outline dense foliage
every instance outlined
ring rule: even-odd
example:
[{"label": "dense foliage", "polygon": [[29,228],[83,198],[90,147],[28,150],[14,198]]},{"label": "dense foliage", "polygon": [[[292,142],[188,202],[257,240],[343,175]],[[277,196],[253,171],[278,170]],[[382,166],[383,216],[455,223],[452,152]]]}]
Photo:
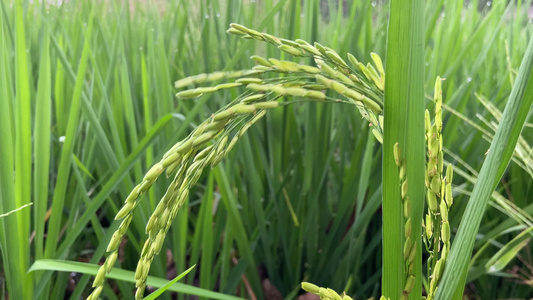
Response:
[{"label": "dense foliage", "polygon": [[[235,89],[204,95],[196,100],[177,100],[173,82],[193,74],[253,68],[252,54],[288,60],[288,55],[271,46],[225,34],[228,24],[236,22],[292,40],[316,41],[333,48],[344,57],[348,51],[366,64],[372,51],[384,58],[389,3],[361,1],[157,1],[152,5],[139,1],[69,1],[59,5],[2,0],[0,16],[0,150],[0,214],[30,203],[34,205],[0,219],[3,281],[11,299],[31,299],[47,295],[52,299],[89,295],[91,276],[98,267],[42,259],[99,263],[119,222],[112,221],[132,189],[142,181],[145,174],[175,143],[184,138],[200,123],[241,94]],[[182,282],[202,288],[179,287],[180,291],[209,298],[232,299],[206,290],[248,298],[252,294],[270,299],[272,293],[294,298],[301,293],[300,282],[306,280],[360,298],[381,295],[381,147],[356,109],[347,104],[298,103],[272,110],[255,124],[216,168],[202,174],[176,218],[159,255],[154,258],[150,275],[170,279],[194,264],[198,264]],[[425,87],[429,109],[436,76],[443,77],[444,159],[454,164],[454,204],[448,216],[453,237],[506,102],[533,30],[527,15],[530,3],[427,1],[425,12]],[[532,260],[529,240],[533,223],[533,170],[531,118],[528,119],[510,166],[492,198],[480,228],[465,294],[482,299],[502,297],[531,298]],[[160,177],[137,207],[124,240],[118,247],[116,268],[134,270],[142,250],[147,220],[173,179]],[[116,273],[114,279],[102,287],[109,299],[133,294],[133,273]],[[312,65],[314,60],[302,57],[301,62]],[[25,273],[38,260],[34,272]]]}]

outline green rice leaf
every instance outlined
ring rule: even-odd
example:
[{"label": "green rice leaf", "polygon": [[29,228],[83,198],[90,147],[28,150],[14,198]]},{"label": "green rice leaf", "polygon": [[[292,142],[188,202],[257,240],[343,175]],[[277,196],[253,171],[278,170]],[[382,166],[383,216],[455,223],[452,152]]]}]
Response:
[{"label": "green rice leaf", "polygon": [[388,27],[384,115],[383,172],[383,261],[382,294],[393,300],[400,299],[407,279],[404,259],[402,251],[404,242],[404,224],[403,207],[400,194],[398,169],[394,159],[394,144],[399,143],[404,156],[409,187],[407,195],[411,200],[412,236],[417,248],[414,268],[415,284],[410,294],[413,297],[420,297],[422,284],[421,263],[421,223],[424,204],[424,174],[420,170],[424,170],[425,160],[424,129],[424,63],[423,59],[424,8],[423,1],[391,1],[390,18]]},{"label": "green rice leaf", "polygon": [[[41,270],[65,272],[73,272],[93,275],[97,274],[100,265],[94,264],[71,261],[48,259],[36,260],[29,270],[31,272]],[[168,280],[151,276],[148,276],[147,284],[151,286],[159,288],[166,287],[166,290],[176,292],[210,298],[210,299],[231,300],[242,300],[242,298],[222,294],[180,283],[168,284],[173,282]],[[135,282],[134,277],[134,273],[135,272],[116,268],[106,275],[106,277],[118,280],[130,282]],[[192,267],[178,276],[176,281],[180,279],[185,275],[192,270]]]}]

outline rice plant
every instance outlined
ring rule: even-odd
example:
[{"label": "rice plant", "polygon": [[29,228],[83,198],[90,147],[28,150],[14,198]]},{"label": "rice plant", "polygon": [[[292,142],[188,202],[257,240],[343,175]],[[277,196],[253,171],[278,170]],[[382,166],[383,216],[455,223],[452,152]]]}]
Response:
[{"label": "rice plant", "polygon": [[[344,96],[349,104],[356,106],[362,115],[373,127],[372,132],[378,141],[383,143],[384,118],[381,114],[383,101],[379,98],[385,87],[385,71],[378,55],[372,54],[375,66],[361,64],[353,55],[348,54],[349,60],[356,69],[352,69],[334,50],[317,43],[313,45],[303,40],[292,41],[256,31],[238,24],[232,24],[227,33],[239,35],[243,38],[269,42],[288,54],[297,57],[309,55],[316,63],[317,67],[255,56],[251,57],[258,65],[251,70],[235,72],[196,75],[176,82],[176,88],[223,79],[237,78],[234,83],[225,83],[210,87],[201,87],[176,93],[177,98],[186,99],[199,97],[205,93],[246,85],[247,92],[205,121],[186,139],[173,146],[163,157],[162,161],[151,168],[140,184],[136,186],[114,219],[124,219],[109,243],[106,251],[111,253],[100,269],[93,283],[94,290],[89,299],[97,299],[102,291],[105,274],[110,272],[116,261],[118,246],[131,221],[133,211],[140,196],[147,191],[160,174],[166,170],[167,176],[178,170],[165,195],[150,218],[146,227],[149,238],[144,245],[135,275],[137,291],[135,299],[143,299],[147,276],[154,256],[159,253],[169,228],[188,195],[190,187],[196,183],[204,167],[210,164],[213,168],[227,155],[247,129],[266,114],[266,110],[279,106],[278,98],[286,96],[299,97],[322,101],[342,102],[317,91],[329,89]],[[428,210],[425,225],[425,243],[429,253],[427,278],[431,278],[426,299],[433,299],[450,250],[450,229],[448,213],[453,202],[451,182],[453,177],[453,169],[449,164],[443,178],[442,119],[442,97],[441,78],[436,78],[434,101],[435,105],[434,123],[431,122],[428,110],[425,115],[425,139],[427,143],[427,167],[425,174]],[[394,158],[398,173],[405,238],[403,242],[404,278],[398,283],[403,284],[401,299],[408,299],[421,273],[414,270],[419,240],[412,235],[413,224],[408,189],[407,163],[398,142],[394,145]],[[332,290],[322,291],[308,285],[307,287],[323,298],[342,298]],[[246,77],[262,75],[269,72],[281,73],[286,76],[274,78]],[[205,148],[200,147],[220,135],[220,139]],[[247,119],[234,117],[243,115],[253,115]],[[226,148],[231,132],[237,128]],[[239,119],[244,120],[239,128]],[[394,293],[384,292],[394,297]]]},{"label": "rice plant", "polygon": [[[314,46],[303,40],[294,41],[278,38],[266,33],[261,33],[238,24],[231,24],[230,33],[271,43],[290,55],[298,57],[307,55],[317,61],[318,67],[298,64],[288,61],[281,61],[273,58],[267,59],[257,56],[251,56],[258,65],[251,70],[196,75],[176,82],[175,88],[223,79],[237,78],[235,82],[221,84],[211,87],[201,87],[180,92],[175,95],[180,99],[196,98],[208,93],[244,85],[248,91],[241,95],[233,102],[217,112],[197,127],[189,136],[172,147],[158,164],[154,165],[130,194],[115,219],[124,219],[114,234],[107,248],[107,252],[111,252],[99,271],[93,283],[94,290],[89,299],[98,299],[102,291],[105,274],[111,271],[116,261],[119,244],[131,221],[134,209],[138,204],[139,199],[145,194],[159,176],[165,171],[168,177],[177,171],[172,182],[147,223],[146,228],[149,238],[145,243],[136,270],[135,277],[137,290],[136,299],[143,298],[148,273],[155,254],[159,254],[167,233],[191,188],[197,181],[206,166],[214,167],[230,152],[240,138],[250,127],[264,116],[267,110],[280,106],[278,99],[285,96],[300,97],[317,101],[344,102],[357,107],[363,117],[373,124],[372,132],[378,140],[382,142],[382,124],[377,120],[380,116],[385,75],[381,59],[376,55],[372,55],[376,67],[369,65],[365,66],[352,55],[349,56],[353,69],[332,49],[316,43]],[[321,90],[329,89],[343,96],[344,100],[326,96]],[[271,78],[250,77],[265,75],[270,73],[280,73],[286,76]]]},{"label": "rice plant", "polygon": [[143,1],[66,1],[55,3],[15,0],[0,2],[0,136],[0,235],[2,296],[17,299],[77,299],[86,297],[120,299],[145,295],[167,299],[197,296],[202,299],[295,298],[308,291],[326,299],[461,298],[530,297],[532,273],[528,270],[533,208],[531,197],[530,51],[526,51],[533,30],[528,12],[531,2],[470,1],[388,2],[318,0],[302,1],[157,1],[149,5]]}]

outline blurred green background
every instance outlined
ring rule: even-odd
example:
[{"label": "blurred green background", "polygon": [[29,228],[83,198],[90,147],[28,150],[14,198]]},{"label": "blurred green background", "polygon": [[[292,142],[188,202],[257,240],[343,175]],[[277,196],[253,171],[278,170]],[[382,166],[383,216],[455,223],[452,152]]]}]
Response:
[{"label": "blurred green background", "polygon": [[[225,33],[231,22],[288,39],[302,39],[331,47],[344,57],[348,51],[366,64],[372,51],[385,58],[388,1],[311,0],[181,1],[67,1],[63,3],[1,0],[0,126],[2,130],[1,213],[31,202],[33,206],[1,220],[2,272],[0,279],[4,299],[57,299],[77,299],[90,293],[90,276],[79,273],[41,271],[25,274],[36,259],[60,259],[98,263],[116,226],[112,219],[127,196],[152,164],[203,120],[238,95],[233,91],[220,92],[193,100],[175,100],[173,82],[186,76],[209,72],[248,69],[254,66],[251,55],[288,59],[274,47],[251,40],[243,40]],[[171,279],[193,264],[199,264],[182,282],[202,288],[245,298],[294,299],[301,293],[300,282],[306,280],[363,299],[380,295],[381,261],[381,149],[357,111],[343,104],[299,103],[273,110],[241,139],[230,156],[214,169],[206,171],[170,231],[161,254],[155,258],[150,275]],[[455,164],[454,205],[450,214],[452,238],[493,134],[527,44],[533,33],[531,1],[456,1],[426,0],[426,91],[429,108],[435,76],[443,76],[445,159]],[[472,299],[519,298],[533,297],[533,255],[527,242],[509,257],[510,263],[495,269],[485,263],[517,234],[533,225],[533,151],[533,126],[529,117],[513,161],[492,199],[480,229],[465,294]],[[160,178],[138,208],[119,253],[119,268],[134,270],[145,238],[144,225],[171,180]],[[133,284],[110,279],[103,290],[108,299],[128,299],[132,296]],[[168,292],[161,299],[175,297]],[[178,300],[191,297],[181,293]]]}]

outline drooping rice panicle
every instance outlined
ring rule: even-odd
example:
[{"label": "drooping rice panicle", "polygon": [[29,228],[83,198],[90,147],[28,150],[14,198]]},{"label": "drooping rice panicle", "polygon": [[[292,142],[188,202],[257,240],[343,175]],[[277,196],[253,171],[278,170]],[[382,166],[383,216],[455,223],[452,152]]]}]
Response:
[{"label": "drooping rice panicle", "polygon": [[[149,236],[144,246],[135,275],[137,290],[136,299],[142,298],[149,269],[154,256],[161,250],[166,234],[179,209],[183,204],[188,196],[189,189],[196,183],[205,167],[210,165],[214,166],[226,155],[237,140],[250,126],[261,118],[267,110],[278,106],[278,102],[270,100],[247,105],[237,104],[220,111],[197,127],[188,137],[175,145],[165,154],[159,163],[155,164],[145,176],[143,181],[134,189],[114,219],[124,219],[108,244],[107,252],[110,253],[105,262],[100,268],[93,282],[94,291],[87,299],[98,299],[103,287],[105,274],[110,272],[116,261],[118,253],[118,247],[131,221],[134,209],[141,197],[162,173],[166,171],[168,176],[177,171],[172,182],[148,221],[146,230]],[[225,143],[228,139],[230,132],[234,135],[231,144]],[[211,146],[205,146],[214,139],[218,139]]]},{"label": "drooping rice panicle", "polygon": [[[373,54],[372,58],[380,74],[377,76],[366,76],[372,74],[364,64],[362,70],[358,62],[353,55],[348,54],[349,61],[357,68],[352,69],[341,57],[336,51],[328,47],[323,46],[315,41],[314,45],[300,39],[293,41],[276,37],[266,33],[261,33],[239,24],[232,23],[229,30],[226,32],[246,38],[252,38],[259,41],[264,41],[273,45],[288,54],[297,57],[313,57],[317,63],[322,62],[328,62],[332,64],[341,72],[354,78],[354,80],[360,80],[366,85],[370,86],[374,85],[383,91],[384,83],[383,63],[377,54]],[[368,70],[367,74],[363,73]]]},{"label": "drooping rice panicle", "polygon": [[[383,86],[384,80],[381,61],[377,55],[372,54],[377,70],[373,67],[358,66],[353,69],[334,51],[317,43],[313,46],[302,40],[290,41],[232,24],[232,33],[274,44],[283,51],[294,56],[314,55],[318,66],[303,65],[294,62],[256,56],[250,57],[258,64],[251,70],[243,70],[235,72],[220,72],[198,75],[182,79],[176,82],[176,88],[188,87],[204,83],[225,80],[233,81],[206,87],[197,87],[176,93],[177,99],[190,99],[225,89],[240,87],[246,89],[243,94],[201,124],[186,138],[176,144],[149,170],[141,183],[134,188],[115,218],[123,220],[107,247],[108,257],[101,267],[93,283],[94,290],[88,299],[98,299],[103,287],[105,275],[110,272],[118,256],[118,246],[131,221],[133,212],[141,198],[164,171],[167,176],[175,175],[165,194],[158,203],[146,226],[147,239],[144,245],[135,273],[136,287],[136,299],[142,299],[146,285],[146,281],[153,259],[161,250],[167,233],[179,210],[187,198],[190,190],[197,182],[206,166],[215,166],[228,154],[248,128],[264,116],[267,110],[294,102],[278,102],[279,97],[297,97],[310,101],[347,103],[356,106],[363,117],[371,123],[373,135],[381,142],[383,134]],[[334,98],[325,94],[323,90],[330,90],[341,95],[343,99]],[[281,72],[283,77],[271,77]],[[353,62],[355,58],[349,55],[349,61]]]},{"label": "drooping rice panicle", "polygon": [[[243,83],[248,81],[239,81],[240,77],[261,76],[267,74],[279,73],[290,74],[290,78],[285,77],[263,79],[265,83],[272,83],[289,80],[295,76],[291,73],[298,73],[304,76],[300,79],[308,81],[307,85],[313,85],[318,83],[318,79],[329,79],[331,83],[325,88],[337,92],[342,91],[343,96],[356,104],[362,116],[371,124],[373,134],[380,143],[383,139],[383,127],[378,121],[383,104],[384,73],[383,64],[379,56],[374,53],[370,54],[376,67],[369,64],[365,66],[358,61],[354,56],[348,53],[348,61],[353,65],[353,69],[332,49],[317,43],[312,44],[300,39],[293,41],[258,32],[239,24],[231,24],[228,33],[235,34],[244,38],[264,41],[295,57],[305,56],[314,58],[317,66],[309,66],[290,61],[279,60],[274,58],[266,58],[255,55],[251,57],[257,64],[252,70],[244,70],[233,73],[218,72],[210,74],[202,74],[183,79],[176,83],[176,87],[182,87],[203,82],[225,79],[239,78],[234,82]],[[214,90],[210,87],[206,90],[185,91],[177,96],[187,96],[194,97],[201,96],[204,91],[209,92]],[[321,76],[315,79],[315,83],[308,82],[314,77]],[[343,85],[349,88],[344,90]],[[362,102],[366,105],[357,105]]]}]

